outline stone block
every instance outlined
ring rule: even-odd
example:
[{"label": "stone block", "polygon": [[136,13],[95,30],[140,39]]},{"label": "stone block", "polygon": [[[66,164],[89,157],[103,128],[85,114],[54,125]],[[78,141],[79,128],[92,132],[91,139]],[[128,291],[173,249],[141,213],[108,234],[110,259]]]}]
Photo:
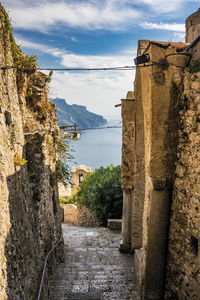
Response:
[{"label": "stone block", "polygon": [[108,219],[107,223],[107,227],[111,230],[121,230],[122,224],[122,220],[120,219]]},{"label": "stone block", "polygon": [[61,208],[65,209],[64,210],[64,223],[70,223],[77,224],[78,212],[78,211],[77,207],[73,204],[60,204]]}]

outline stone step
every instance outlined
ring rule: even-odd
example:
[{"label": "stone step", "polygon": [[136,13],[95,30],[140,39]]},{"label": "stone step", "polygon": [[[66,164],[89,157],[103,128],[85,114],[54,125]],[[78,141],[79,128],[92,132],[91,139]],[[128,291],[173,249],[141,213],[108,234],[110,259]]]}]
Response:
[{"label": "stone step", "polygon": [[64,295],[64,299],[67,300],[101,300],[102,298],[100,293],[94,292],[81,293],[79,292],[66,292]]}]

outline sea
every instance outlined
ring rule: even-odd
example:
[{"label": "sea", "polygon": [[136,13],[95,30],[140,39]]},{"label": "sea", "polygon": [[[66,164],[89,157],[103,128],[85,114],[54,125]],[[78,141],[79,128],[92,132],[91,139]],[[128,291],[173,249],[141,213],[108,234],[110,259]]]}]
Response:
[{"label": "sea", "polygon": [[116,165],[121,164],[121,155],[122,133],[122,128],[103,128],[106,127],[113,126],[118,125],[116,126],[121,126],[121,120],[114,119],[110,120],[107,120],[107,124],[103,126],[96,129],[92,129],[83,131],[81,131],[80,139],[76,141],[71,141],[70,146],[73,150],[72,154],[74,158],[71,162],[68,162],[69,167],[78,166],[82,164],[86,166],[90,166],[93,171],[101,167],[105,167],[111,164]]}]

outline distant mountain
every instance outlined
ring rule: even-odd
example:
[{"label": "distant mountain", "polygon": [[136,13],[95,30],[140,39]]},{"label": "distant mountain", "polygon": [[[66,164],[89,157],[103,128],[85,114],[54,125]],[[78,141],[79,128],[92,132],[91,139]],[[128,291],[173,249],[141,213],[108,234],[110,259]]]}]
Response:
[{"label": "distant mountain", "polygon": [[88,111],[85,106],[78,105],[74,104],[70,105],[66,103],[67,102],[63,99],[58,98],[54,99],[51,99],[52,102],[56,104],[57,118],[58,124],[62,126],[68,125],[75,124],[75,123],[79,125],[79,128],[89,128],[98,127],[106,124],[107,120],[103,118],[103,116],[93,113]]}]

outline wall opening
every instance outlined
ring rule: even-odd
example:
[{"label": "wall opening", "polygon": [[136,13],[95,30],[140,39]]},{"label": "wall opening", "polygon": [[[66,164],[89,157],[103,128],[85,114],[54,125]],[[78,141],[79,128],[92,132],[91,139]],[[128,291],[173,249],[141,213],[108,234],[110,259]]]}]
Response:
[{"label": "wall opening", "polygon": [[80,173],[79,176],[79,183],[81,183],[83,181],[84,177],[82,173]]},{"label": "wall opening", "polygon": [[190,243],[191,248],[191,252],[196,256],[198,256],[199,249],[198,240],[198,239],[193,236],[191,236]]}]

